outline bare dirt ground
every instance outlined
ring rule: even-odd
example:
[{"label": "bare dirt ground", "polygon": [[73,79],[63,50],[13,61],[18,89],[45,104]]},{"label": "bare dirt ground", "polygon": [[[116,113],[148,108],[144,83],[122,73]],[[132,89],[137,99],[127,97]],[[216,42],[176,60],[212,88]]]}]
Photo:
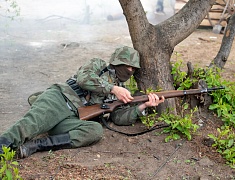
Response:
[{"label": "bare dirt ground", "polygon": [[[195,123],[200,119],[204,122],[198,133],[194,135],[192,141],[181,140],[164,143],[165,134],[157,135],[162,129],[135,137],[129,137],[110,131],[104,127],[104,135],[102,140],[93,146],[76,149],[69,149],[52,152],[45,152],[37,153],[28,158],[19,160],[21,176],[25,179],[67,179],[124,179],[137,180],[158,179],[162,180],[173,179],[207,180],[222,179],[235,179],[235,171],[226,166],[224,161],[214,149],[203,144],[203,139],[210,133],[214,133],[221,123],[212,113],[202,109],[202,113],[195,118]],[[132,46],[126,23],[122,21],[114,21],[87,25],[83,25],[63,19],[55,20],[27,21],[27,24],[17,23],[8,30],[0,32],[0,110],[0,134],[21,117],[29,108],[27,101],[29,95],[38,91],[44,90],[55,82],[63,82],[76,72],[77,68],[91,58],[98,57],[108,61],[111,54],[116,48],[125,45]],[[175,48],[185,62],[190,61],[194,64],[203,67],[207,66],[218,52],[223,35],[219,34],[213,34],[211,30],[197,30]],[[233,80],[235,72],[234,67],[235,57],[234,42],[224,73],[225,78]],[[135,126],[127,127],[117,127],[111,124],[115,128],[128,133],[139,132],[146,128],[138,122]]]}]

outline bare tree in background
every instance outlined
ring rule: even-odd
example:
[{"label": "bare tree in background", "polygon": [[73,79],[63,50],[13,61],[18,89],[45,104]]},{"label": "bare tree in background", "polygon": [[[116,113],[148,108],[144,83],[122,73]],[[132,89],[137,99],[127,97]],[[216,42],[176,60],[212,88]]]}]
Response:
[{"label": "bare tree in background", "polygon": [[[177,13],[173,16],[161,23],[156,25],[153,25],[148,22],[146,15],[140,0],[119,0],[121,5],[128,24],[130,34],[134,48],[139,51],[141,59],[141,69],[136,72],[135,77],[139,89],[144,90],[148,88],[166,90],[170,90],[174,89],[173,82],[173,78],[171,74],[171,70],[170,59],[174,49],[174,47],[186,38],[195,31],[209,11],[216,0],[191,0]],[[175,110],[176,108],[176,104],[175,99],[168,99],[166,102],[158,107],[158,112],[160,113],[165,110],[166,107],[170,107]]]},{"label": "bare tree in background", "polygon": [[230,53],[234,38],[235,34],[235,13],[228,19],[228,23],[225,31],[224,34],[221,46],[219,51],[217,55],[211,63],[209,67],[213,67],[215,66],[220,68],[220,69],[224,68],[225,65],[227,61],[228,57]]},{"label": "bare tree in background", "polygon": [[20,15],[20,8],[17,3],[16,0],[5,0],[5,3],[4,1],[0,2],[0,10],[3,10],[1,11],[5,13],[3,14],[0,13],[0,16],[7,18],[9,18],[13,20],[16,17]]}]

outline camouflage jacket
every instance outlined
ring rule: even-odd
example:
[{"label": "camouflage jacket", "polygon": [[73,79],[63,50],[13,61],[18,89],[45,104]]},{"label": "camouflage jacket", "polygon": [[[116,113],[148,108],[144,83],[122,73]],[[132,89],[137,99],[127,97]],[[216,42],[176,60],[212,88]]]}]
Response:
[{"label": "camouflage jacket", "polygon": [[[109,93],[114,85],[123,86],[123,83],[119,82],[116,77],[115,73],[112,69],[108,68],[108,71],[101,74],[101,72],[107,65],[105,61],[97,58],[92,59],[83,66],[78,69],[76,76],[77,84],[83,89],[89,91],[89,97],[90,95],[89,101],[88,99],[89,104],[104,103],[102,102],[106,99],[118,100],[117,99],[114,94]],[[139,116],[143,114],[138,110],[137,106],[132,106],[124,105],[115,109],[110,115],[113,122],[119,125],[129,125],[135,123]],[[61,92],[73,103],[76,108],[83,106],[83,100],[72,90],[68,84],[64,83],[65,84],[57,84],[53,85],[61,89]]]}]

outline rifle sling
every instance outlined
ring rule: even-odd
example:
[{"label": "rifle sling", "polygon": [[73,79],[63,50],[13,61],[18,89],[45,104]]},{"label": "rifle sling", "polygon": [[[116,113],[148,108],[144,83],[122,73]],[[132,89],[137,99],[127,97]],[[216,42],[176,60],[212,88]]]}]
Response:
[{"label": "rifle sling", "polygon": [[128,136],[136,136],[144,134],[148,132],[150,132],[154,130],[162,128],[169,127],[169,125],[157,125],[148,130],[143,131],[138,133],[124,133],[126,132],[119,131],[109,126],[107,122],[103,116],[101,116],[101,119],[103,123],[106,127],[106,128],[110,130],[118,133],[121,134]]},{"label": "rifle sling", "polygon": [[98,76],[100,77],[101,75],[108,71],[108,67],[105,67],[99,74]]}]

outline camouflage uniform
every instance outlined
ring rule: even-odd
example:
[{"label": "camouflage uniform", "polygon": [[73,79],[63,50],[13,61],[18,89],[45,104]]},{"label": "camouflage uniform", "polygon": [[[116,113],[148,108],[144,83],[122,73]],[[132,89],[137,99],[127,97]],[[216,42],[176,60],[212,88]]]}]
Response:
[{"label": "camouflage uniform", "polygon": [[[92,104],[101,103],[106,99],[116,100],[116,96],[109,94],[114,85],[123,86],[123,83],[118,80],[115,74],[115,71],[108,66],[105,61],[97,58],[92,59],[86,64],[78,69],[76,76],[77,84],[83,89],[89,92],[89,98],[85,103],[85,99],[78,96],[74,90],[66,83],[62,84],[55,84],[42,93],[32,105],[30,109],[23,118],[18,121],[11,127],[1,135],[0,139],[1,141],[1,137],[11,142],[11,147],[15,148],[40,134],[48,132],[50,136],[64,134],[68,133],[69,135],[65,142],[69,137],[69,144],[73,147],[87,146],[101,139],[103,132],[102,126],[98,122],[92,121],[81,121],[77,115],[77,108],[82,106],[86,103]],[[138,52],[131,48],[127,47],[123,47],[116,50],[112,55],[110,61],[110,65],[115,65],[126,64],[134,67],[139,68],[139,57]],[[127,106],[117,107],[117,109],[111,113],[111,118],[113,122],[119,125],[129,125],[135,122],[141,114],[136,106],[131,107]],[[107,71],[101,74],[101,71],[107,66]]]}]

